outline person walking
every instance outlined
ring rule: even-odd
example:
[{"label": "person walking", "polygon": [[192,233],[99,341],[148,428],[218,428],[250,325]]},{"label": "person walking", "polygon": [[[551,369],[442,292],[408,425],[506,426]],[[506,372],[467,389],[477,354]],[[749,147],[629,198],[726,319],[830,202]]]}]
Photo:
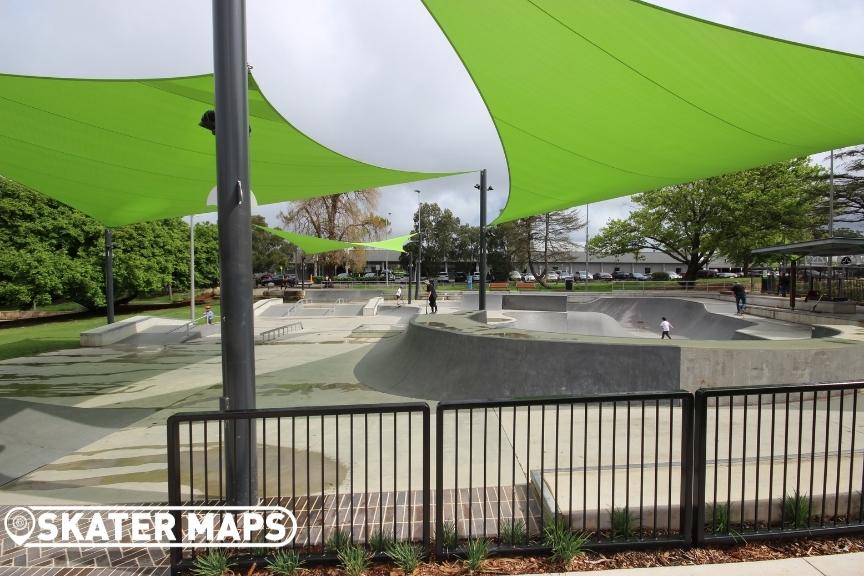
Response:
[{"label": "person walking", "polygon": [[746,307],[746,290],[744,286],[736,281],[732,288],[733,293],[735,297],[736,305],[736,315],[743,315],[744,310]]},{"label": "person walking", "polygon": [[433,314],[437,313],[437,292],[436,287],[434,281],[429,285],[429,289],[428,300],[430,309]]},{"label": "person walking", "polygon": [[397,308],[402,306],[402,290],[401,286],[397,286],[395,297],[397,305]]},{"label": "person walking", "polygon": [[661,332],[661,339],[671,339],[670,331],[673,327],[666,317],[662,317],[662,320],[660,324]]}]

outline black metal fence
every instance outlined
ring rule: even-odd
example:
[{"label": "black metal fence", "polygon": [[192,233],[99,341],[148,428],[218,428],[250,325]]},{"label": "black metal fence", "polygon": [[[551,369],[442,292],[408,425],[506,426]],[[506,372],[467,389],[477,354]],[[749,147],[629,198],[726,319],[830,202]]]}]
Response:
[{"label": "black metal fence", "polygon": [[696,505],[695,538],[696,543],[787,537],[864,529],[864,502],[861,497],[864,483],[864,398],[860,398],[864,382],[838,384],[701,390],[696,393],[695,416],[696,427],[695,454]]},{"label": "black metal fence", "polygon": [[690,502],[689,459],[692,396],[684,392],[525,400],[521,401],[440,403],[436,415],[436,555],[460,555],[463,542],[481,537],[493,541],[497,552],[548,549],[544,530],[558,523],[589,537],[591,547],[625,547],[690,542],[689,514],[682,514]]},{"label": "black metal fence", "polygon": [[[323,560],[335,558],[337,546],[344,542],[369,544],[376,540],[411,540],[429,547],[430,499],[429,406],[423,402],[398,404],[366,405],[176,414],[168,419],[168,449],[169,505],[220,505],[226,503],[226,469],[225,438],[232,425],[254,430],[249,436],[257,463],[256,491],[262,504],[283,506],[295,514],[298,529],[291,547],[305,556]],[[181,567],[188,562],[189,555],[176,548],[172,552],[172,566]]]},{"label": "black metal fence", "polygon": [[[426,403],[417,403],[176,414],[168,420],[169,505],[222,505],[226,499],[225,434],[233,426],[246,426],[255,449],[257,493],[263,504],[279,504],[294,512],[299,528],[291,547],[315,561],[334,558],[334,543],[344,540],[379,549],[384,539],[415,541],[431,552],[433,510],[436,556],[462,556],[467,542],[486,538],[493,553],[547,550],[546,529],[557,526],[583,535],[589,548],[637,548],[673,544],[682,545],[864,531],[864,382],[834,384],[712,389],[689,392],[626,394],[487,402],[439,403],[435,429],[435,493],[432,487],[430,409]],[[189,557],[174,549],[171,566],[189,565]]]}]

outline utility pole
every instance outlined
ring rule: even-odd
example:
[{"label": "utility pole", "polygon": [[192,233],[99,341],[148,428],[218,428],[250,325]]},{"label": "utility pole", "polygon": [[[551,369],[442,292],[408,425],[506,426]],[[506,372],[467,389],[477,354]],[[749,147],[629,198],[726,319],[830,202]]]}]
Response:
[{"label": "utility pole", "polygon": [[190,300],[190,320],[194,323],[196,318],[195,301],[196,296],[195,279],[195,245],[194,222],[194,215],[189,215],[190,235],[190,291],[191,295]]},{"label": "utility pole", "polygon": [[421,219],[422,204],[421,199],[421,190],[414,190],[418,195],[417,229],[418,233],[418,241],[417,272],[414,297],[419,300],[419,286],[421,281],[422,267],[422,242]]},{"label": "utility pole", "polygon": [[104,232],[105,245],[104,262],[104,269],[106,292],[106,316],[107,324],[115,323],[114,310],[114,296],[113,273],[113,238],[111,228],[106,228]]},{"label": "utility pole", "polygon": [[[223,393],[221,409],[225,411],[255,409],[255,379],[253,295],[251,249],[251,189],[249,178],[248,64],[246,58],[246,23],[245,0],[212,0],[213,22],[217,166],[218,218],[221,277],[221,325]],[[254,423],[250,420],[229,421],[226,425],[225,447],[227,500],[229,505],[253,505],[257,503],[256,445]]]},{"label": "utility pole", "polygon": [[474,186],[480,190],[480,213],[479,236],[479,272],[480,280],[478,296],[478,310],[486,310],[486,278],[487,274],[486,265],[486,218],[487,190],[492,189],[487,186],[487,172],[484,168],[480,173],[480,184]]}]

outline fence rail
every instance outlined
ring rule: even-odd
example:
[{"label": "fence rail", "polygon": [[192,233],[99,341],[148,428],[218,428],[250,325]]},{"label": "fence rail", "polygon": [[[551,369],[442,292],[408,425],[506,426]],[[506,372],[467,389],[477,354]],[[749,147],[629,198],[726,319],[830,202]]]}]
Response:
[{"label": "fence rail", "polygon": [[[321,560],[335,559],[334,543],[343,540],[370,545],[376,538],[418,542],[429,547],[430,498],[429,407],[424,403],[395,404],[175,414],[168,419],[169,459],[169,506],[226,503],[228,479],[224,463],[237,455],[226,449],[232,427],[246,429],[257,472],[250,481],[256,484],[259,498],[267,504],[284,506],[294,513],[299,528],[291,547],[305,556]],[[178,548],[172,549],[172,568],[187,567],[191,560]]]},{"label": "fence rail", "polygon": [[[312,560],[333,559],[333,543],[339,536],[380,553],[383,540],[415,541],[440,558],[464,555],[466,542],[479,538],[488,539],[492,553],[547,551],[543,532],[557,526],[584,535],[591,549],[686,545],[864,531],[864,382],[828,384],[712,389],[695,392],[650,393],[499,401],[441,402],[436,408],[434,446],[435,481],[433,493],[429,405],[416,403],[175,414],[168,419],[169,505],[224,504],[228,482],[226,440],[238,427],[248,431],[258,495],[264,503],[283,505],[297,515],[298,533],[291,547]],[[172,549],[173,568],[189,566],[190,558]]]},{"label": "fence rail", "polygon": [[697,391],[695,409],[696,435],[695,445],[696,495],[695,539],[698,543],[788,537],[864,529],[864,432],[864,400],[860,398],[864,382],[838,384],[703,390]]}]

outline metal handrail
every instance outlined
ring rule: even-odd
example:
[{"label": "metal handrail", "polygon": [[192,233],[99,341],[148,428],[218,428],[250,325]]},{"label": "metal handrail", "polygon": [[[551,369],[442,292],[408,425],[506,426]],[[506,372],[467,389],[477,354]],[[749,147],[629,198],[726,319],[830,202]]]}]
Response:
[{"label": "metal handrail", "polygon": [[297,321],[272,329],[260,333],[259,338],[261,342],[265,342],[276,339],[286,334],[304,330],[301,322]]}]

